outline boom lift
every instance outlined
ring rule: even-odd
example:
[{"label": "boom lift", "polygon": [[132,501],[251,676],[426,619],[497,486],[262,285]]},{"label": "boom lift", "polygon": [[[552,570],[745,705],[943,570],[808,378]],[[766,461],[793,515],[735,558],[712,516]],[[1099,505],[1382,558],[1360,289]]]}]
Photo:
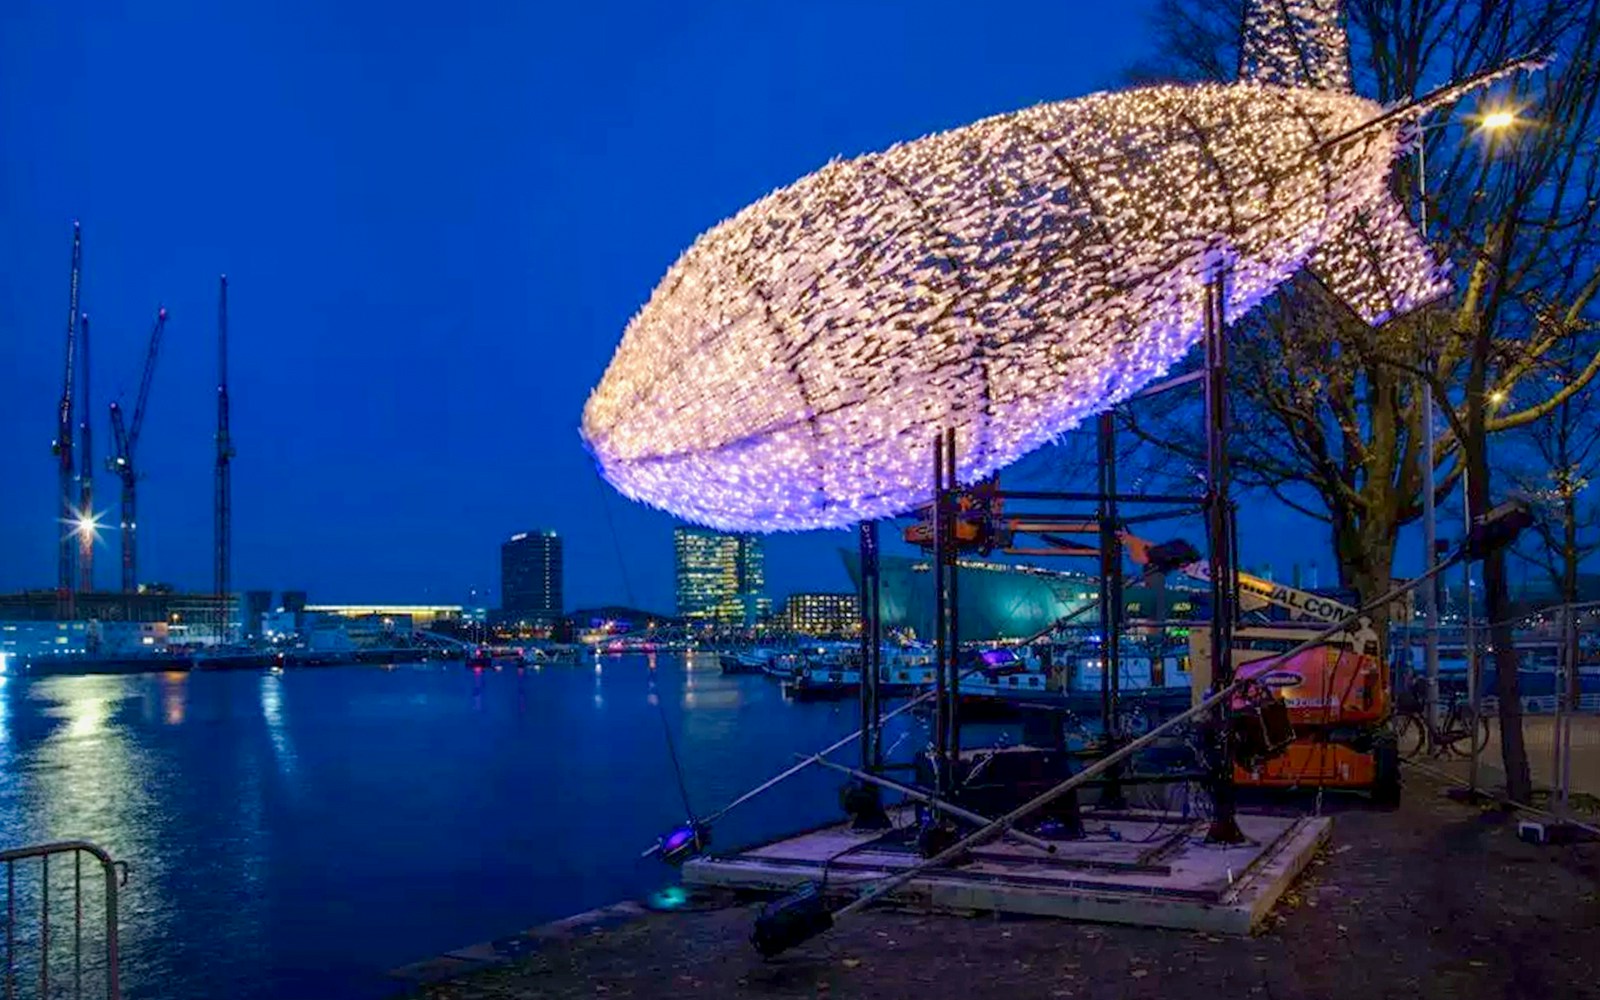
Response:
[{"label": "boom lift", "polygon": [[[1398,762],[1388,724],[1391,708],[1389,679],[1379,657],[1379,636],[1371,620],[1362,617],[1356,626],[1289,660],[1257,668],[1260,683],[1285,703],[1296,738],[1276,752],[1246,767],[1235,765],[1235,782],[1241,785],[1338,787],[1368,789],[1379,801],[1394,802],[1399,794]],[[992,479],[964,491],[958,498],[953,535],[959,549],[1026,555],[1099,557],[1099,545],[1075,540],[1072,536],[1097,536],[1100,530],[1095,518],[1041,518],[1024,514],[1005,516]],[[1281,623],[1236,626],[1232,654],[1240,677],[1250,676],[1251,666],[1318,633],[1318,627],[1352,617],[1357,609],[1334,599],[1244,573],[1237,573],[1241,611],[1276,605],[1309,624]],[[1119,545],[1149,576],[1177,572],[1209,583],[1208,563],[1183,540],[1157,544],[1119,529]],[[1208,634],[1203,628],[1190,631],[1190,672],[1197,703],[1210,686]],[[903,532],[908,544],[932,546],[931,518],[925,515]],[[1016,537],[1029,533],[1045,543],[1045,547],[1019,547]]]}]

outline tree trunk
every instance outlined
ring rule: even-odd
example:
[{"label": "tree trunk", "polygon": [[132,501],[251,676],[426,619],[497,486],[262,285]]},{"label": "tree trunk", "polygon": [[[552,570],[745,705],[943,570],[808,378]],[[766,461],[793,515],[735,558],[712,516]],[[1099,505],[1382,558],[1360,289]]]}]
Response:
[{"label": "tree trunk", "polygon": [[[1393,564],[1398,526],[1392,519],[1364,516],[1336,520],[1333,532],[1334,547],[1338,558],[1341,585],[1356,591],[1358,605],[1363,605],[1387,592],[1392,586]],[[1383,608],[1371,614],[1372,625],[1378,639],[1377,656],[1381,662],[1387,662],[1389,634],[1389,608]]]},{"label": "tree trunk", "polygon": [[1498,697],[1502,755],[1506,776],[1507,795],[1514,801],[1525,803],[1531,801],[1531,779],[1522,726],[1522,709],[1520,699],[1519,656],[1514,644],[1514,630],[1507,619],[1510,612],[1505,554],[1502,549],[1486,556],[1483,567],[1485,598],[1485,614],[1490,624],[1489,639],[1493,647],[1497,676],[1496,693]]},{"label": "tree trunk", "polygon": [[[1489,642],[1495,657],[1501,743],[1507,795],[1513,801],[1525,803],[1531,801],[1531,778],[1523,734],[1517,652],[1509,616],[1510,606],[1504,549],[1497,549],[1485,557],[1482,570],[1485,599],[1484,618],[1489,627]],[[1462,443],[1466,472],[1466,500],[1468,513],[1473,519],[1490,510],[1489,467],[1483,405],[1488,338],[1480,333],[1475,339],[1473,365],[1468,377],[1466,431]]]}]

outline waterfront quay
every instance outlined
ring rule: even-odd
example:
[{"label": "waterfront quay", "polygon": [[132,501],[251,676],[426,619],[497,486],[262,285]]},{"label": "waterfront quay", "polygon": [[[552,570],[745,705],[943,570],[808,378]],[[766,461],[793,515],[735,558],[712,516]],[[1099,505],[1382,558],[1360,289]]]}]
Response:
[{"label": "waterfront quay", "polygon": [[747,941],[760,904],[735,897],[687,897],[675,911],[621,906],[450,953],[395,971],[413,979],[412,1000],[519,1000],[523,998],[858,997],[954,1000],[980,996],[1031,998],[1111,997],[1198,1000],[1220,997],[1316,996],[1493,998],[1595,996],[1600,974],[1600,845],[1589,843],[1553,848],[1520,842],[1514,813],[1453,802],[1431,778],[1408,774],[1407,796],[1398,811],[1379,811],[1356,799],[1331,797],[1323,803],[1335,829],[1333,840],[1276,908],[1261,934],[1245,939],[1131,927],[1003,918],[979,911],[964,918],[893,910],[870,910],[774,960],[763,961]]}]

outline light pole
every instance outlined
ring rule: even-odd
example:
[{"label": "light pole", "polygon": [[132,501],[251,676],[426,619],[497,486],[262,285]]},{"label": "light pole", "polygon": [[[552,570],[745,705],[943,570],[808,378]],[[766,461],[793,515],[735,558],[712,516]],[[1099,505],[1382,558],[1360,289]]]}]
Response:
[{"label": "light pole", "polygon": [[[1418,398],[1423,407],[1421,417],[1423,444],[1422,465],[1424,572],[1431,572],[1437,564],[1437,528],[1436,507],[1434,402],[1432,384],[1419,378]],[[1437,582],[1433,581],[1423,591],[1423,612],[1426,618],[1425,631],[1426,710],[1430,728],[1437,729],[1439,721],[1439,660],[1438,637],[1439,614]],[[1426,161],[1426,132],[1449,126],[1447,121],[1419,127],[1416,158],[1419,207],[1419,227],[1425,243],[1429,237]],[[1479,119],[1479,131],[1497,132],[1512,127],[1518,121],[1513,111],[1500,110],[1487,113]],[[1464,616],[1469,675],[1475,658],[1471,633],[1471,566],[1466,569],[1464,598],[1466,609]],[[1424,365],[1431,369],[1434,361],[1430,317],[1425,312],[1422,317],[1424,341]],[[1467,530],[1471,528],[1471,511],[1465,503]],[[1410,665],[1410,651],[1408,647],[1405,662]]]}]

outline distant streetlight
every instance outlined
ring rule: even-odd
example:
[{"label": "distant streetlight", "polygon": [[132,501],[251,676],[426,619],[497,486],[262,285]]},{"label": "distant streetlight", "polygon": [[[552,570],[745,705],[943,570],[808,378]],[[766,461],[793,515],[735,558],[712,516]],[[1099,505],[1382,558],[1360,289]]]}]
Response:
[{"label": "distant streetlight", "polygon": [[1489,131],[1498,131],[1514,126],[1518,120],[1514,111],[1508,110],[1499,110],[1485,114],[1480,121],[1480,128]]},{"label": "distant streetlight", "polygon": [[71,533],[77,537],[82,545],[89,545],[99,540],[99,530],[101,526],[99,515],[91,510],[74,510],[72,519],[68,523],[71,528]]}]

